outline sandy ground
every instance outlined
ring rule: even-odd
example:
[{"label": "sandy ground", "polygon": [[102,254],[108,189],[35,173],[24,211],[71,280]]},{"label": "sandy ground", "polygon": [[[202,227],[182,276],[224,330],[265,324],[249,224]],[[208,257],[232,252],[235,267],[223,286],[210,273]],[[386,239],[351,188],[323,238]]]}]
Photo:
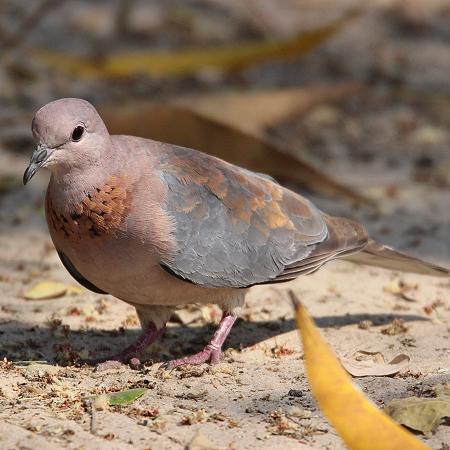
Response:
[{"label": "sandy ground", "polygon": [[[148,350],[148,361],[140,371],[126,367],[101,373],[75,362],[80,358],[107,356],[132,342],[139,330],[135,310],[117,299],[88,293],[51,300],[24,300],[23,292],[38,281],[53,280],[73,283],[59,261],[48,236],[42,210],[47,174],[39,174],[30,186],[2,190],[0,197],[0,357],[8,359],[0,365],[0,449],[185,449],[200,430],[211,443],[207,448],[230,449],[343,449],[342,442],[317,407],[309,389],[286,289],[293,289],[311,311],[326,338],[338,355],[348,355],[357,350],[381,351],[387,359],[403,352],[411,357],[410,365],[393,377],[368,377],[354,381],[380,408],[394,398],[430,395],[432,385],[450,381],[450,285],[447,279],[397,273],[340,262],[332,263],[318,273],[281,286],[254,288],[227,343],[221,365],[184,368],[168,373],[159,368],[161,361],[199,351],[211,336],[217,311],[214,307],[185,309],[174,317],[164,338]],[[403,8],[399,14],[369,16],[324,49],[299,62],[282,63],[248,71],[243,76],[229,79],[229,85],[271,87],[359,76],[374,81],[363,92],[336,105],[322,105],[269,130],[270,138],[283,141],[336,177],[378,201],[380,210],[363,207],[356,209],[347,202],[311,195],[323,210],[359,219],[368,227],[374,237],[400,249],[450,267],[450,99],[448,89],[448,37],[442,30],[440,18]],[[124,86],[97,85],[44,78],[22,92],[21,102],[8,97],[0,108],[1,112],[29,112],[52,96],[76,95],[100,100],[124,95]],[[19,180],[27,163],[25,153],[11,153],[6,149],[31,146],[28,131],[20,131],[23,141],[11,139],[16,130],[0,129],[0,179],[12,176]],[[96,412],[93,427],[88,397],[135,387],[149,388],[133,405]],[[433,436],[419,436],[433,449],[444,449],[450,440],[449,425],[442,424]],[[389,292],[389,286],[398,279],[413,287],[407,300]],[[206,80],[198,78],[181,84],[171,83],[167,90],[199,89]],[[140,95],[145,86],[163,95],[162,84],[147,85],[127,85],[127,95]],[[405,328],[397,334],[382,333],[396,318],[404,321]],[[48,361],[45,371],[23,361]],[[38,40],[53,35],[37,30]],[[70,18],[73,23],[79,20],[80,10]]]},{"label": "sandy ground", "polygon": [[[323,417],[309,391],[302,360],[302,351],[295,332],[291,307],[286,297],[286,289],[292,288],[310,309],[325,336],[339,355],[351,354],[356,350],[380,351],[388,358],[402,352],[411,357],[410,365],[395,377],[362,378],[354,380],[371,399],[381,406],[392,399],[415,395],[428,395],[431,386],[450,380],[449,303],[450,286],[448,280],[407,274],[403,275],[344,262],[333,263],[316,274],[278,287],[260,287],[252,289],[242,316],[227,342],[223,363],[216,367],[203,366],[167,372],[159,370],[159,362],[201,349],[214,329],[207,322],[216,315],[214,308],[192,309],[178,315],[178,323],[171,323],[166,336],[150,350],[149,361],[141,371],[126,368],[96,374],[92,367],[72,365],[74,359],[106,355],[123,347],[137,335],[138,323],[133,309],[117,299],[88,293],[59,299],[28,301],[23,298],[23,290],[40,280],[72,281],[59,262],[46,231],[41,207],[46,175],[41,175],[30,188],[16,190],[2,198],[0,282],[0,313],[1,355],[14,362],[1,364],[0,448],[64,448],[184,448],[199,429],[219,448],[342,448],[339,438]],[[357,187],[364,180],[366,192],[379,196],[383,206],[381,214],[365,209],[353,210],[345,203],[316,198],[325,210],[357,216],[381,239],[419,255],[447,265],[450,261],[448,210],[450,206],[448,189],[406,181],[397,186],[393,195],[392,181],[401,177],[402,170],[377,172],[370,165],[355,174],[350,163],[347,167],[348,180]],[[98,412],[96,434],[90,434],[91,416],[84,397],[139,386],[150,388],[146,394],[131,406]],[[396,278],[418,287],[410,293],[414,301],[407,301],[384,290]],[[424,438],[431,447],[438,448],[450,440],[450,430],[442,424],[434,436]],[[404,320],[407,330],[392,336],[380,332],[398,318]],[[51,364],[49,373],[15,363],[24,360],[45,360]],[[299,424],[287,430],[276,425],[279,414],[292,415]],[[18,170],[24,168],[25,160],[18,157],[14,160]],[[335,173],[343,173],[343,161],[335,163]],[[310,418],[298,419],[300,407]],[[374,323],[367,329],[361,329],[361,321]]]}]

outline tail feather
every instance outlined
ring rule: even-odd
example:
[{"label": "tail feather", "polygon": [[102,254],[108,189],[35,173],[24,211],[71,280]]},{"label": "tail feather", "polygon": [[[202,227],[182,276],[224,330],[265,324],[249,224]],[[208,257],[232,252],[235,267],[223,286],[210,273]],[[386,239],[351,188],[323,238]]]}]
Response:
[{"label": "tail feather", "polygon": [[345,256],[346,260],[396,271],[408,272],[433,276],[450,277],[450,269],[445,268],[402,253],[394,250],[389,247],[370,239],[366,246],[359,252]]}]

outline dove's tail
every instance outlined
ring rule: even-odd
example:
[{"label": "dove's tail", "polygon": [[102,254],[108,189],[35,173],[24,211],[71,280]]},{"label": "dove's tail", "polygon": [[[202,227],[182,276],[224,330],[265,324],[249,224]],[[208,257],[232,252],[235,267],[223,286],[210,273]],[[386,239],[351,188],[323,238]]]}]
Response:
[{"label": "dove's tail", "polygon": [[439,266],[402,253],[394,250],[389,247],[370,239],[367,244],[360,252],[345,256],[345,260],[388,269],[396,271],[409,272],[434,276],[450,277],[450,269],[444,268]]}]

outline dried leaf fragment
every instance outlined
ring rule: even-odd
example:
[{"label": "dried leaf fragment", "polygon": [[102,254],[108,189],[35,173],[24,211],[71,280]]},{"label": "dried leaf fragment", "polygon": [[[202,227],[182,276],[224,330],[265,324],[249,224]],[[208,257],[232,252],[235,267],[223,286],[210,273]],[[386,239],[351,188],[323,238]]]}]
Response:
[{"label": "dried leaf fragment", "polygon": [[411,285],[397,278],[396,278],[383,288],[384,291],[391,293],[407,301],[416,302],[417,300],[414,295],[410,295],[417,291],[419,287],[418,284]]},{"label": "dried leaf fragment", "polygon": [[434,432],[441,422],[444,417],[450,417],[450,398],[446,396],[441,396],[436,398],[427,398],[411,397],[403,399],[394,400],[386,406],[385,411],[395,420],[399,423],[415,430],[425,433]]},{"label": "dried leaf fragment", "polygon": [[61,297],[67,294],[76,295],[83,292],[81,288],[72,285],[68,285],[64,283],[51,281],[44,281],[38,283],[24,293],[24,298],[28,300],[37,300],[52,299]]},{"label": "dried leaf fragment", "polygon": [[381,333],[387,335],[392,336],[404,333],[408,331],[408,327],[405,325],[404,320],[400,319],[394,319],[391,323],[391,324],[381,330]]},{"label": "dried leaf fragment", "polygon": [[182,425],[191,425],[199,423],[203,423],[207,421],[208,417],[208,415],[205,409],[201,408],[191,413],[193,414],[185,416],[182,417],[181,422]]},{"label": "dried leaf fragment", "polygon": [[355,377],[374,376],[384,376],[396,374],[409,363],[410,359],[406,354],[399,354],[386,364],[383,354],[378,352],[358,351],[349,357],[341,357],[340,360],[345,370]]}]

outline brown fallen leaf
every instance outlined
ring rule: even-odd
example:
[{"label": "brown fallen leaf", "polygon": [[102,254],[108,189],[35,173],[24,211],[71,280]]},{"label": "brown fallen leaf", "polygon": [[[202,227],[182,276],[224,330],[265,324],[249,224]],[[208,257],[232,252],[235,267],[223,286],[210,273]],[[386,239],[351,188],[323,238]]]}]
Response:
[{"label": "brown fallen leaf", "polygon": [[425,398],[411,397],[403,399],[394,400],[386,406],[385,411],[395,420],[399,423],[404,425],[412,429],[425,433],[434,432],[441,422],[444,417],[450,417],[450,397],[445,396],[434,398]]},{"label": "brown fallen leaf", "polygon": [[[343,98],[361,88],[361,84],[348,84],[327,87],[323,86],[274,91],[241,93],[226,98],[223,94],[194,97],[176,100],[168,104],[141,102],[117,105],[105,105],[98,108],[110,132],[114,134],[127,134],[140,136],[196,149],[252,170],[268,174],[283,182],[288,182],[320,192],[346,198],[359,203],[373,203],[370,199],[335,180],[301,157],[288,153],[286,149],[272,143],[265,135],[264,131],[266,127],[296,111],[302,111],[322,102],[333,101]],[[230,108],[224,108],[223,102],[228,102]],[[276,112],[270,114],[270,107]]]},{"label": "brown fallen leaf", "polygon": [[292,115],[298,116],[308,112],[317,106],[326,103],[338,102],[363,89],[364,85],[358,82],[346,82],[329,85],[314,85],[306,87],[299,87],[276,89],[258,89],[247,91],[222,92],[187,96],[174,99],[170,101],[171,104],[194,111],[201,115],[241,130],[246,133],[257,136],[265,136],[266,129],[291,118]]},{"label": "brown fallen leaf", "polygon": [[402,354],[396,356],[386,364],[383,354],[379,352],[357,351],[350,357],[341,357],[340,360],[345,370],[355,377],[374,376],[384,376],[396,374],[408,364],[410,360],[409,356]]},{"label": "brown fallen leaf", "polygon": [[70,295],[77,295],[83,292],[83,289],[76,286],[70,285],[65,284],[65,283],[49,281],[44,281],[38,283],[24,293],[24,298],[28,300],[37,300],[52,299],[61,297],[67,294]]}]

